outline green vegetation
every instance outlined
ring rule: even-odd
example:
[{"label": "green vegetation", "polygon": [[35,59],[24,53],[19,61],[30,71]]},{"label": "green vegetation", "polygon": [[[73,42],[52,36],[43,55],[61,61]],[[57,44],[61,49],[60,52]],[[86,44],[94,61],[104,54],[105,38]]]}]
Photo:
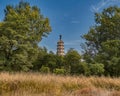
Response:
[{"label": "green vegetation", "polygon": [[120,75],[120,34],[120,26],[119,28],[120,22],[119,23],[120,17],[120,8],[116,7],[110,7],[106,9],[102,10],[104,11],[100,13],[95,13],[95,20],[96,24],[92,27],[90,28],[89,32],[84,35],[85,43],[81,46],[84,48],[84,52],[81,56],[76,50],[72,49],[68,50],[68,52],[64,55],[66,56],[59,56],[55,54],[51,51],[47,53],[47,48],[42,48],[38,46],[38,44],[42,39],[42,37],[45,37],[50,33],[51,29],[49,21],[49,19],[44,17],[40,12],[40,9],[36,6],[30,6],[30,4],[26,2],[21,1],[18,5],[14,6],[10,5],[6,6],[5,11],[5,16],[4,20],[0,23],[0,71],[17,72],[25,71],[26,72],[30,72],[51,73],[65,75],[82,75],[89,76],[93,75],[98,76],[113,76],[119,77]]},{"label": "green vegetation", "polygon": [[[116,7],[111,7],[104,9],[102,13],[95,13],[95,20],[96,24],[90,28],[89,32],[84,35],[85,42],[82,46],[84,50],[83,54],[81,56],[75,49],[71,49],[63,56],[59,56],[53,53],[52,51],[48,52],[46,47],[42,48],[37,45],[42,39],[42,37],[46,37],[50,33],[51,29],[49,19],[44,17],[40,12],[40,9],[36,6],[30,6],[30,4],[22,1],[18,5],[14,6],[10,5],[6,6],[5,11],[5,16],[4,20],[0,24],[0,82],[0,96],[120,96],[120,78],[115,78],[120,76],[120,8]],[[102,76],[111,76],[114,78],[107,77]],[[25,71],[27,73],[21,73]]]},{"label": "green vegetation", "polygon": [[36,59],[39,51],[38,44],[41,40],[43,36],[47,36],[47,35],[51,29],[50,25],[49,24],[49,20],[48,18],[44,18],[42,14],[40,12],[39,8],[38,8],[35,6],[30,6],[30,4],[29,3],[21,2],[17,5],[14,7],[10,5],[6,6],[5,13],[5,17],[3,22],[0,22],[0,70],[11,71],[29,71],[32,66],[33,66],[32,64]]},{"label": "green vegetation", "polygon": [[89,64],[99,64],[99,63],[104,65],[104,71],[105,69],[104,75],[109,76],[120,76],[120,34],[120,26],[119,28],[120,22],[119,23],[120,17],[120,8],[116,7],[111,7],[104,9],[102,13],[96,13],[95,16],[95,20],[96,24],[92,27],[90,29],[88,33],[83,36],[83,37],[86,41],[84,45],[84,54],[83,56],[85,61]]}]

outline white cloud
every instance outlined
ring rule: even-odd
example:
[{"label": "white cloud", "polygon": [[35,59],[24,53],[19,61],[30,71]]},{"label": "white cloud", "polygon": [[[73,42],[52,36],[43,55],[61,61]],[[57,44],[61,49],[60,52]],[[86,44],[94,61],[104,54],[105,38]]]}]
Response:
[{"label": "white cloud", "polygon": [[90,9],[92,12],[97,12],[101,10],[103,8],[107,6],[114,5],[120,3],[120,0],[102,0],[96,5],[92,5]]}]

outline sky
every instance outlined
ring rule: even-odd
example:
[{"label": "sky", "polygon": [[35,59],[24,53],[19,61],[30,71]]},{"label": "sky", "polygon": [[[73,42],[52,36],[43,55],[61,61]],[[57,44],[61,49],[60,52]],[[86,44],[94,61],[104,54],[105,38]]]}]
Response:
[{"label": "sky", "polygon": [[[59,39],[59,35],[62,35],[62,40],[64,41],[65,51],[66,52],[71,48],[73,48],[79,52],[80,54],[82,50],[80,44],[84,42],[84,40],[80,37],[85,34],[89,31],[90,27],[94,25],[95,24],[94,19],[94,13],[97,12],[102,12],[103,9],[109,7],[109,6],[113,6],[115,5],[120,6],[120,0],[22,0],[23,1],[28,1],[32,7],[34,5],[40,8],[41,12],[41,15],[42,13],[44,17],[48,17],[50,21],[50,24],[52,28],[52,30],[48,37],[43,37],[42,41],[39,44],[39,46],[45,47],[49,50],[47,51],[54,51],[52,52],[56,53],[56,49],[57,42]],[[8,5],[14,5],[18,4],[21,0],[4,0],[0,0],[0,21],[3,21],[4,17],[4,10],[7,4]]]}]

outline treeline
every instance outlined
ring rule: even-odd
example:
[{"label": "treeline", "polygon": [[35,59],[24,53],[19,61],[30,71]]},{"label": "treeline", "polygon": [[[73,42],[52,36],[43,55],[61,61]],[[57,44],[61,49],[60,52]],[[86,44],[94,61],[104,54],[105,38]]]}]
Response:
[{"label": "treeline", "polygon": [[[67,52],[65,56],[59,56],[50,51],[49,53],[46,52],[46,48],[41,50],[39,55],[37,59],[33,64],[32,70],[34,71],[38,71],[42,73],[52,73],[59,74],[68,75],[66,74],[73,75],[81,75],[79,74],[88,76],[93,75],[97,75],[101,76],[104,72],[104,65],[102,64],[90,64],[90,65],[86,63],[84,62],[86,61],[82,61],[82,57],[81,56],[76,50],[72,49],[71,49]],[[42,54],[44,55],[41,55]]]},{"label": "treeline", "polygon": [[39,42],[50,33],[51,29],[51,27],[49,23],[49,19],[44,17],[40,12],[40,9],[36,6],[30,6],[30,4],[22,1],[18,5],[14,6],[8,5],[5,9],[5,16],[4,20],[0,23],[0,71],[10,71],[8,72],[15,71],[22,71],[29,72],[27,71],[46,73],[51,73],[67,75],[67,74],[72,75],[81,75],[81,74],[86,76],[95,75],[99,76],[103,75],[108,76],[120,76],[120,8],[116,7],[110,7],[106,9],[102,10],[104,11],[100,13],[95,13],[95,24],[94,26],[90,28],[89,32],[82,36],[85,41],[85,43],[80,45],[83,49],[83,52],[81,56],[76,50],[72,49],[69,50],[65,55],[66,56],[59,56],[53,53],[52,51],[48,52],[46,48],[42,48],[38,46]]}]

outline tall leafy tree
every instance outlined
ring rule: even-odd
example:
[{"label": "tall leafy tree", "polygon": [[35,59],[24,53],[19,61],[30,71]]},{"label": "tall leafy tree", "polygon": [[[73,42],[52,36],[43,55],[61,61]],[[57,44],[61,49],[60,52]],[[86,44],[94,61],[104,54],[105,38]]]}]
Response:
[{"label": "tall leafy tree", "polygon": [[[87,48],[86,49],[88,50],[85,50],[84,59],[85,59],[89,62],[87,63],[96,63],[94,62],[103,63],[105,66],[105,71],[106,75],[113,75],[113,70],[114,72],[112,65],[116,64],[115,65],[115,70],[116,70],[120,69],[117,62],[119,62],[120,54],[120,26],[120,8],[115,6],[114,7],[110,7],[105,9],[100,13],[95,13],[95,22],[96,24],[92,27],[90,29],[88,33],[83,36],[83,37],[86,41],[85,43]],[[116,72],[114,75],[117,74]],[[118,61],[113,61],[116,60]],[[115,59],[116,58],[118,59]]]},{"label": "tall leafy tree", "polygon": [[1,68],[8,70],[13,70],[18,71],[22,70],[27,71],[32,66],[32,62],[34,61],[37,56],[38,50],[38,44],[42,39],[43,36],[47,36],[51,29],[48,18],[44,18],[42,14],[40,13],[40,9],[36,6],[30,6],[30,4],[25,2],[21,2],[17,5],[15,6],[7,5],[5,11],[5,16],[4,21],[0,23],[0,61],[0,66],[3,66]]}]

